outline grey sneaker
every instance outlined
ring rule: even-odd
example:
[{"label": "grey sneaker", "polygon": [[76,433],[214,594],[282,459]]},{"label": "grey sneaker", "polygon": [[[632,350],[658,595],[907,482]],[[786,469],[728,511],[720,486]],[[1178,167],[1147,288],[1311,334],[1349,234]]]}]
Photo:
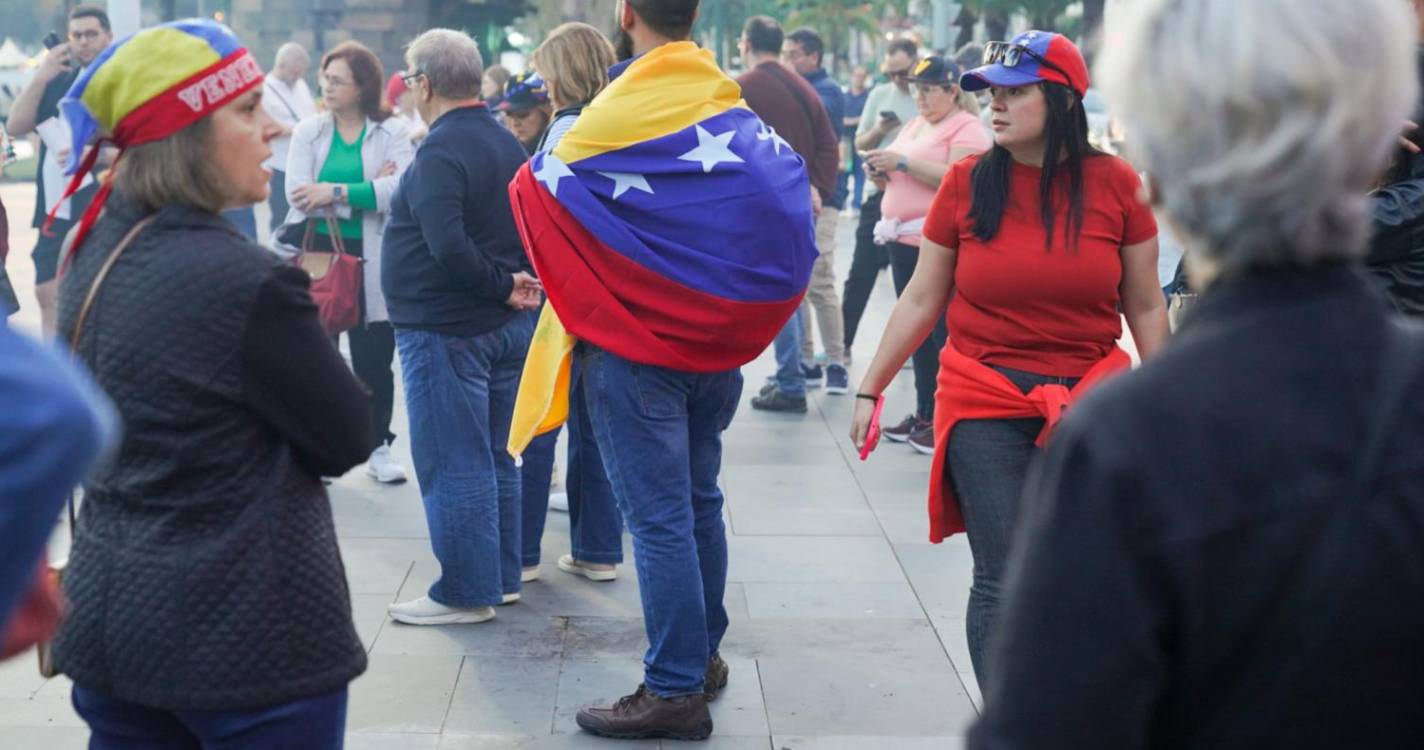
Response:
[{"label": "grey sneaker", "polygon": [[805,396],[792,396],[787,394],[779,389],[774,388],[769,394],[756,396],[751,400],[751,404],[754,409],[766,411],[805,414],[807,410],[807,402]]}]

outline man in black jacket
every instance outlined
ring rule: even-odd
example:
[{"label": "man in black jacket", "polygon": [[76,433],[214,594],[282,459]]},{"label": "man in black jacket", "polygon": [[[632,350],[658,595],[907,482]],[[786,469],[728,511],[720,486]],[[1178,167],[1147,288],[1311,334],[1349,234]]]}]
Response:
[{"label": "man in black jacket", "polygon": [[[1400,312],[1410,316],[1424,316],[1424,160],[1419,153],[1419,138],[1424,135],[1415,127],[1403,136],[1392,167],[1385,177],[1384,183],[1372,196],[1374,232],[1365,261],[1368,269],[1383,285],[1388,297]],[[1424,41],[1424,0],[1411,0],[1420,24],[1419,37]],[[1416,62],[1424,81],[1424,48],[1420,49]],[[1414,117],[1415,123],[1424,122],[1424,108]]]},{"label": "man in black jacket", "polygon": [[516,138],[497,123],[480,97],[483,64],[476,43],[461,32],[436,29],[419,36],[408,48],[406,83],[414,93],[422,119],[430,125],[429,134],[394,195],[383,246],[382,283],[401,358],[415,466],[424,501],[434,551],[442,570],[426,596],[390,606],[391,617],[404,623],[429,625],[484,622],[494,617],[493,606],[518,599],[521,568],[519,537],[520,476],[506,447],[515,395],[535,320],[530,313],[543,301],[515,228],[506,187],[527,156]]}]

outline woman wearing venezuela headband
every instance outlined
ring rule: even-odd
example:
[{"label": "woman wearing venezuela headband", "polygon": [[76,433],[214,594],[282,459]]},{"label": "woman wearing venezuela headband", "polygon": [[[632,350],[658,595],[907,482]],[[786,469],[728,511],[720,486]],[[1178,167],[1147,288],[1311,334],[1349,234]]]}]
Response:
[{"label": "woman wearing venezuela headband", "polygon": [[71,608],[54,642],[55,665],[74,680],[73,703],[94,734],[89,747],[203,747],[320,750],[342,746],[348,683],[366,668],[366,657],[355,630],[329,502],[319,476],[340,474],[367,459],[371,426],[365,395],[318,323],[305,274],[241,234],[219,216],[222,209],[266,200],[269,175],[261,166],[281,128],[260,106],[262,70],[226,26],[193,19],[150,28],[109,46],[79,77],[60,106],[75,134],[76,155],[97,138],[122,150],[77,230],[59,290],[60,330],[119,409],[125,431],[116,457],[88,481],[64,584]]},{"label": "woman wearing venezuela headband", "polygon": [[1121,335],[1120,308],[1142,357],[1154,356],[1168,336],[1165,303],[1156,279],[1157,231],[1151,210],[1139,199],[1140,180],[1128,163],[1089,146],[1082,98],[1088,87],[1088,71],[1080,52],[1065,36],[1029,30],[1007,43],[990,43],[982,65],[961,77],[964,90],[991,89],[994,146],[988,153],[959,161],[950,168],[928,210],[916,271],[895,308],[875,358],[861,384],[851,436],[858,447],[865,443],[875,401],[913,350],[925,340],[947,308],[949,343],[942,348],[935,404],[935,456],[930,485],[930,541],[966,530],[974,562],[967,617],[970,654],[980,686],[993,681],[993,665],[983,659],[1001,597],[1001,583],[1028,466],[1066,405],[1097,380],[1130,366],[1130,357],[1115,344]]}]

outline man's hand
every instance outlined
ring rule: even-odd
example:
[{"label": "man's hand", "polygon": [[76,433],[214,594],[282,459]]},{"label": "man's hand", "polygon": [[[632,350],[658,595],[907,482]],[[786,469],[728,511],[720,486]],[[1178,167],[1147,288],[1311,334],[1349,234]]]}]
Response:
[{"label": "man's hand", "polygon": [[817,189],[813,184],[810,189],[813,215],[819,215],[823,207],[823,201]]},{"label": "man's hand", "polygon": [[293,190],[292,201],[297,208],[305,213],[310,213],[315,210],[332,204],[334,200],[333,185],[329,183],[310,183]]},{"label": "man's hand", "polygon": [[526,311],[538,309],[543,301],[542,284],[538,279],[523,271],[512,274],[513,282],[513,287],[510,295],[506,302],[508,306],[516,310]]},{"label": "man's hand", "polygon": [[396,171],[396,164],[392,161],[386,161],[379,173],[377,174],[376,179],[378,179],[394,175]]},{"label": "man's hand", "polygon": [[71,70],[72,51],[69,43],[62,43],[48,50],[45,56],[36,70],[35,77],[38,81],[48,82]]}]

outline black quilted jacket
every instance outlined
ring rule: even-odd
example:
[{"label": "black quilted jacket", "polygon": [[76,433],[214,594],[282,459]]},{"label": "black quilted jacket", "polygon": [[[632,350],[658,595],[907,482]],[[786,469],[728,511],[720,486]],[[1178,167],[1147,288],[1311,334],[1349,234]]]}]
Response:
[{"label": "black quilted jacket", "polygon": [[[318,475],[341,473],[365,458],[370,423],[364,393],[320,329],[303,274],[248,240],[215,214],[184,207],[167,207],[121,257],[101,289],[76,350],[121,412],[125,433],[119,453],[87,486],[64,587],[72,605],[55,642],[56,665],[79,685],[122,700],[169,710],[229,710],[283,703],[339,689],[366,669],[366,658],[352,623],[349,595],[328,499]],[[140,215],[117,194],[62,282],[59,299],[61,336],[67,338],[98,267]]]}]

